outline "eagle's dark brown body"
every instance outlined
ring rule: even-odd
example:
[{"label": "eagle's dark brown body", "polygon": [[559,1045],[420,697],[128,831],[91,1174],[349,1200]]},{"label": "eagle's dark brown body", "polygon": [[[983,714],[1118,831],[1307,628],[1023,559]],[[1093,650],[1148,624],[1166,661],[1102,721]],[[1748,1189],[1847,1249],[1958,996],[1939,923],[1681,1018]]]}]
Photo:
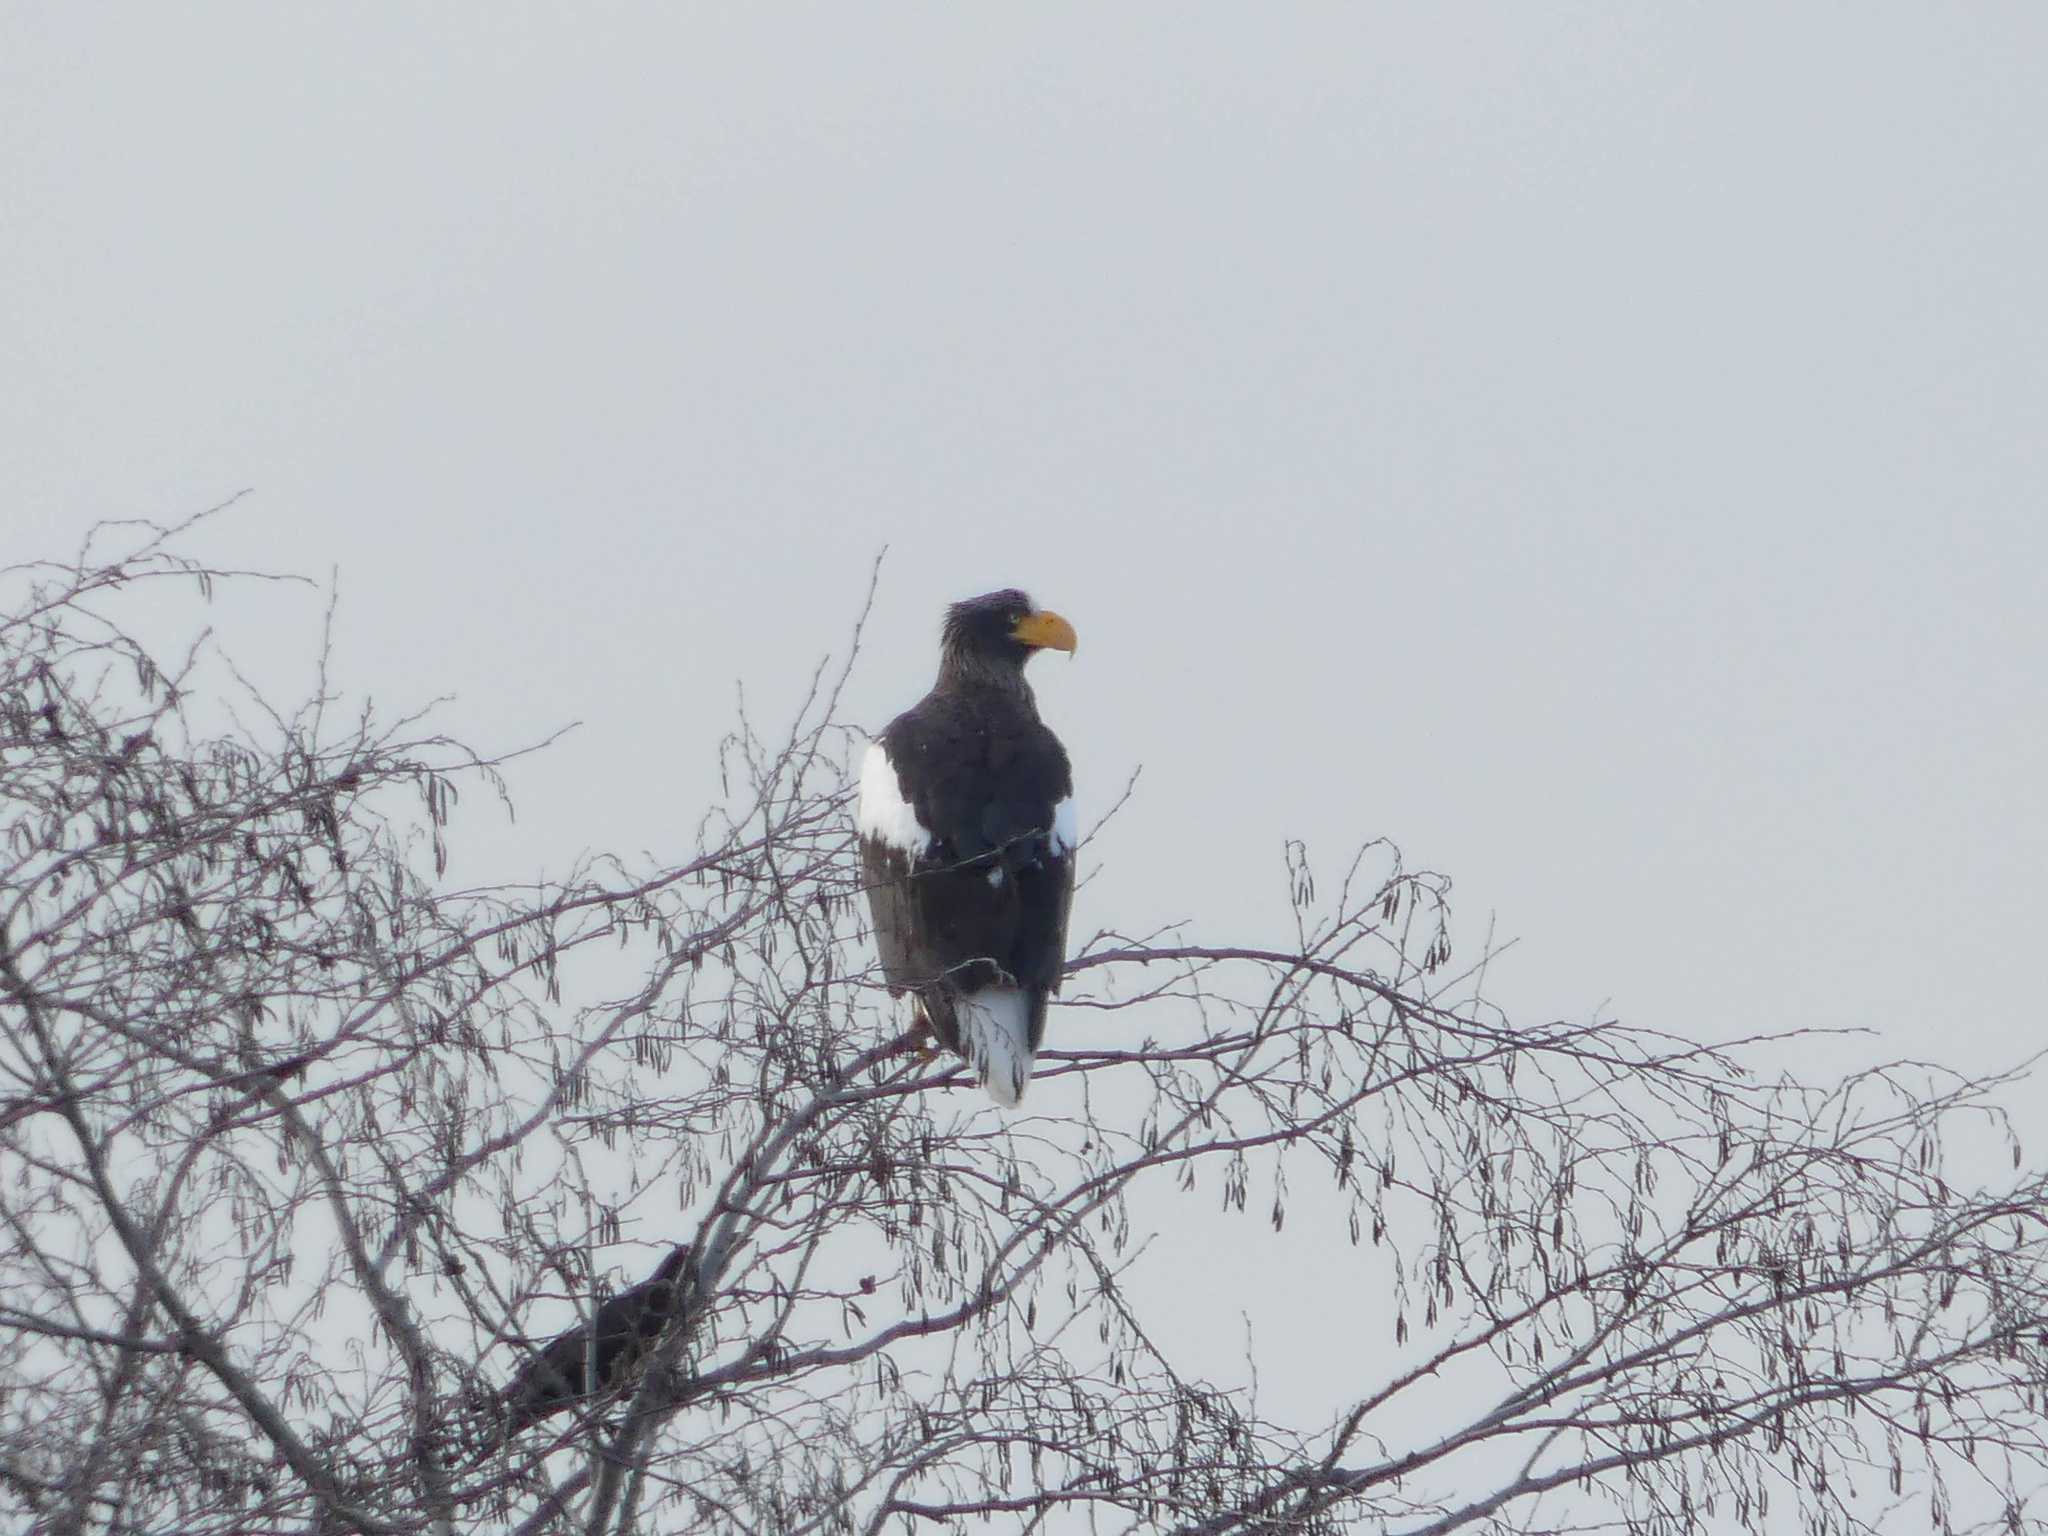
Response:
[{"label": "eagle's dark brown body", "polygon": [[1066,621],[1033,609],[1024,594],[1006,590],[950,609],[939,680],[925,698],[891,722],[870,750],[863,772],[860,817],[862,855],[880,955],[891,989],[912,994],[939,1041],[968,1060],[997,1101],[1012,1105],[1021,1096],[1044,1031],[1048,1001],[1059,987],[1074,874],[1075,831],[1071,771],[1063,745],[1040,718],[1022,669],[1031,652],[1047,644],[1073,648]]},{"label": "eagle's dark brown body", "polygon": [[692,1250],[686,1244],[673,1249],[650,1278],[604,1301],[591,1319],[555,1337],[521,1364],[502,1394],[505,1435],[516,1434],[539,1419],[622,1386],[675,1317],[686,1282],[685,1269]]}]

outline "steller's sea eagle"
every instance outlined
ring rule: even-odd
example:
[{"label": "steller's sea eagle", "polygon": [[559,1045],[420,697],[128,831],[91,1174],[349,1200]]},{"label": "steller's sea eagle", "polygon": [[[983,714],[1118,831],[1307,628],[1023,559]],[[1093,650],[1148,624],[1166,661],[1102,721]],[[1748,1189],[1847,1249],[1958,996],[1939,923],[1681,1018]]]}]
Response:
[{"label": "steller's sea eagle", "polygon": [[867,752],[862,771],[857,821],[878,949],[891,992],[912,994],[915,1020],[968,1062],[994,1100],[1007,1107],[1021,1100],[1044,1032],[1048,1000],[1061,983],[1077,838],[1070,765],[1061,742],[1041,720],[1023,668],[1038,649],[1075,650],[1073,626],[1013,589],[954,603],[944,618],[939,676],[926,697],[892,721]]}]

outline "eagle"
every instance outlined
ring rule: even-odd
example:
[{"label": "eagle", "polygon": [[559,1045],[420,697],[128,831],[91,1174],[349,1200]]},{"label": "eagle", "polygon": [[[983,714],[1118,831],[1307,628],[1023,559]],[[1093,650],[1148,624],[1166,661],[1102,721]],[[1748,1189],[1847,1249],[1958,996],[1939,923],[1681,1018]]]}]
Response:
[{"label": "eagle", "polygon": [[876,939],[889,990],[912,998],[912,1022],[964,1059],[994,1100],[1007,1108],[1020,1102],[1044,1034],[1048,1000],[1060,987],[1078,836],[1069,759],[1058,737],[1042,721],[1023,670],[1032,655],[1045,648],[1075,652],[1073,625],[1013,588],[953,603],[944,618],[938,679],[924,698],[893,720],[867,750],[861,773],[857,826]]},{"label": "eagle", "polygon": [[[501,1395],[504,1436],[513,1436],[545,1416],[623,1387],[680,1310],[684,1268],[692,1252],[689,1244],[676,1246],[648,1279],[605,1300],[591,1318],[562,1333],[524,1360]],[[596,1381],[591,1380],[589,1367],[595,1364]]]}]

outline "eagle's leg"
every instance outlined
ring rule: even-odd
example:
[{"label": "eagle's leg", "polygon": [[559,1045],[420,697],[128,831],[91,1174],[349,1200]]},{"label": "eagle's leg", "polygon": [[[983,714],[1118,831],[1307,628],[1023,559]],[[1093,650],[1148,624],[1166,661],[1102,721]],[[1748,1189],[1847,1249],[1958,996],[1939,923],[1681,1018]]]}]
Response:
[{"label": "eagle's leg", "polygon": [[920,1066],[928,1065],[941,1054],[942,1047],[938,1039],[936,1029],[921,1002],[913,1006],[908,1048]]},{"label": "eagle's leg", "polygon": [[899,1000],[900,1016],[899,1053],[910,1056],[920,1065],[928,1064],[940,1053],[941,1047],[935,1028],[921,999],[913,995]]}]

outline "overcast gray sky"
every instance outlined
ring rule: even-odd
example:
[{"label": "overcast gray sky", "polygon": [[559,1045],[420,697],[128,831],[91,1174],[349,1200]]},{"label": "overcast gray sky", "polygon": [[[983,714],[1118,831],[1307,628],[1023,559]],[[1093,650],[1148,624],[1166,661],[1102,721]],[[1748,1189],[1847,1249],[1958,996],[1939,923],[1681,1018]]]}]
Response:
[{"label": "overcast gray sky", "polygon": [[[1522,940],[1489,987],[1521,1013],[1621,1016],[1704,1038],[1800,1024],[1875,1026],[1881,1050],[1990,1067],[2040,1040],[2048,839],[2048,10],[2037,5],[700,7],[6,6],[0,49],[0,452],[6,560],[67,549],[96,517],[175,518],[253,486],[206,542],[225,559],[340,576],[337,680],[394,706],[453,691],[449,722],[487,746],[585,725],[520,776],[512,864],[557,869],[586,845],[682,850],[708,792],[737,680],[775,717],[855,617],[871,559],[889,547],[852,710],[876,726],[927,686],[944,601],[1014,582],[1074,619],[1081,653],[1033,668],[1044,710],[1071,746],[1084,803],[1145,772],[1075,916],[1082,932],[1190,917],[1211,937],[1280,937],[1280,840],[1307,836],[1328,868],[1378,834],[1454,878],[1468,956],[1487,929]],[[318,603],[264,609],[228,639],[290,688],[310,680]]]}]

